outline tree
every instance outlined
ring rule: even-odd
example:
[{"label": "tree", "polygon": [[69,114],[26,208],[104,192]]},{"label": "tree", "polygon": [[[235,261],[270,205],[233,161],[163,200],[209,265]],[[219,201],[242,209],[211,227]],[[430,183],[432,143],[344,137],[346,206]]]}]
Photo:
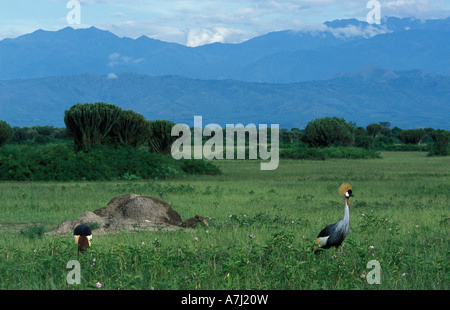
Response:
[{"label": "tree", "polygon": [[12,142],[22,143],[28,140],[32,140],[38,133],[34,127],[15,127],[13,128],[14,134],[12,140]]},{"label": "tree", "polygon": [[385,128],[389,129],[391,125],[391,123],[387,121],[383,121],[385,122],[379,122],[380,125]]},{"label": "tree", "polygon": [[439,129],[432,131],[431,136],[434,142],[434,144],[429,153],[429,155],[441,155],[445,156],[448,155],[448,147],[450,140],[450,131],[440,129]]},{"label": "tree", "polygon": [[309,122],[306,127],[302,140],[312,146],[326,146],[335,145],[350,146],[354,144],[355,138],[355,130],[353,125],[347,122],[342,118],[332,117],[334,118],[326,117],[324,118],[319,118]]},{"label": "tree", "polygon": [[404,130],[399,134],[398,138],[405,144],[413,144],[417,145],[421,143],[426,136],[426,133],[424,129],[406,129],[408,130]]},{"label": "tree", "polygon": [[129,145],[136,148],[141,145],[149,138],[150,134],[150,126],[143,116],[131,110],[127,110],[125,111],[121,111],[120,115],[120,119],[116,125],[112,128],[111,132],[111,136],[117,139],[120,143]]},{"label": "tree", "polygon": [[368,135],[373,136],[371,137],[375,138],[380,134],[384,127],[382,125],[373,123],[374,124],[370,124],[366,127]]},{"label": "tree", "polygon": [[91,103],[77,104],[65,111],[64,121],[68,130],[69,130],[74,139],[75,148],[79,150],[88,151],[94,146],[102,143],[103,139],[107,136],[114,126],[119,122],[122,109],[114,105],[101,102]]},{"label": "tree", "polygon": [[166,120],[154,120],[150,121],[149,120],[150,134],[148,141],[148,143],[151,152],[157,153],[168,154],[171,152],[171,146],[178,137],[176,136],[171,136],[172,127],[176,125],[174,122]]},{"label": "tree", "polygon": [[1,146],[7,143],[12,138],[13,134],[14,133],[12,128],[9,124],[4,121],[0,121],[0,146]]}]

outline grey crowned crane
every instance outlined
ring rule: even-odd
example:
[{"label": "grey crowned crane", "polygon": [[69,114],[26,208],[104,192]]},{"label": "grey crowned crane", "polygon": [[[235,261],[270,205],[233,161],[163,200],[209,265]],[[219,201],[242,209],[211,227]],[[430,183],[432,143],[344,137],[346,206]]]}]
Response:
[{"label": "grey crowned crane", "polygon": [[87,225],[83,224],[75,227],[73,234],[73,238],[74,238],[76,244],[78,244],[78,252],[87,250],[85,249],[91,245],[92,233],[91,228]]},{"label": "grey crowned crane", "polygon": [[348,234],[349,232],[349,197],[353,196],[350,184],[344,183],[339,188],[339,194],[345,197],[345,202],[344,215],[343,219],[338,222],[334,224],[329,225],[321,230],[314,243],[313,252],[316,252],[319,248],[323,249],[327,249],[333,246],[337,248],[340,246]]}]

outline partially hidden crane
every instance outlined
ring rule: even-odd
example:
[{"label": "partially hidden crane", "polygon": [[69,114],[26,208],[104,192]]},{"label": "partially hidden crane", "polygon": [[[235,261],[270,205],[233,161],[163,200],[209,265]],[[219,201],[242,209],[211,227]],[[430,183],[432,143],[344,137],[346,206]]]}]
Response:
[{"label": "partially hidden crane", "polygon": [[344,215],[343,219],[336,223],[327,226],[321,230],[314,243],[313,250],[314,254],[318,249],[327,249],[333,246],[337,248],[340,246],[348,234],[349,232],[349,197],[353,196],[350,184],[344,182],[339,188],[339,194],[345,197],[345,202]]},{"label": "partially hidden crane", "polygon": [[92,237],[92,233],[91,229],[88,225],[84,224],[75,227],[73,234],[73,238],[74,238],[76,244],[78,244],[78,253],[81,251],[86,251],[86,248],[90,246],[91,244]]}]

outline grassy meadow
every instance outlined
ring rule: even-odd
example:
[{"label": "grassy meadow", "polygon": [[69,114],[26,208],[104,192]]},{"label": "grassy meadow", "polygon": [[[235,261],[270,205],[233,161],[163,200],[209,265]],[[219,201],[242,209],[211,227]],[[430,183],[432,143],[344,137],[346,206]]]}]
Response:
[{"label": "grassy meadow", "polygon": [[[176,179],[151,181],[65,182],[0,182],[0,289],[100,289],[95,285],[101,282],[101,289],[296,289],[450,289],[449,267],[450,157],[427,157],[425,152],[382,152],[380,159],[281,160],[277,171],[260,171],[260,161],[244,160],[214,161],[223,170],[221,175],[191,175]],[[104,235],[94,235],[94,245],[79,257],[71,235],[59,236],[41,235],[42,230],[49,231],[65,219],[77,219],[84,211],[92,211],[105,205],[113,198],[128,193],[159,197],[167,202],[185,219],[197,214],[207,218],[211,226],[173,231],[133,232]],[[338,195],[338,186],[344,182],[352,183],[354,196],[350,201],[350,233],[337,251],[333,248],[316,255],[312,253],[313,242],[322,228],[341,219],[344,211],[344,199]],[[81,265],[81,285],[68,285],[66,263],[77,259]],[[367,284],[370,270],[366,264],[371,260],[378,260],[381,268],[381,284]]]}]

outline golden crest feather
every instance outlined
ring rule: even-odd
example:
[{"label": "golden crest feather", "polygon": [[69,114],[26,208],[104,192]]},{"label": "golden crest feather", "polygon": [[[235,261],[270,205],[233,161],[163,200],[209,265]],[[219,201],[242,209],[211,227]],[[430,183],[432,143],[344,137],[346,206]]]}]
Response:
[{"label": "golden crest feather", "polygon": [[346,192],[351,189],[351,185],[347,183],[343,183],[339,188],[339,193],[341,196],[345,195]]}]

